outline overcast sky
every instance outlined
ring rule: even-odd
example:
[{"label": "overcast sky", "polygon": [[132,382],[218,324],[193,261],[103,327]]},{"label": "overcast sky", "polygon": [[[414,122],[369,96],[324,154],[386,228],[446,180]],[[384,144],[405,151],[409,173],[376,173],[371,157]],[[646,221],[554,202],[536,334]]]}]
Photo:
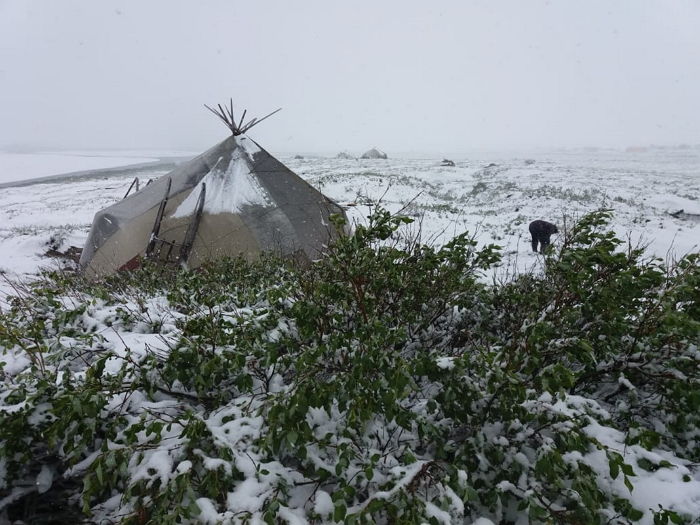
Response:
[{"label": "overcast sky", "polygon": [[228,131],[201,105],[232,99],[257,117],[282,106],[283,111],[251,131],[250,135],[272,151],[309,152],[361,151],[373,146],[393,152],[442,152],[474,149],[700,143],[700,1],[591,0],[375,1],[188,1],[0,0],[0,147],[75,148],[157,148],[202,149],[225,137]]}]

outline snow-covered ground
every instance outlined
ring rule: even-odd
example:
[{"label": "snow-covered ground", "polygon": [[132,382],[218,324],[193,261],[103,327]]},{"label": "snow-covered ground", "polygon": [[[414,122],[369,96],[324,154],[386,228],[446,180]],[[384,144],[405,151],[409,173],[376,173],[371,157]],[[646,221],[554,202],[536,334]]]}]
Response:
[{"label": "snow-covered ground", "polygon": [[[700,214],[700,150],[670,150],[639,153],[570,151],[525,155],[495,154],[454,160],[456,167],[440,167],[440,158],[369,160],[279,156],[290,168],[336,201],[347,205],[351,220],[363,221],[369,212],[367,202],[380,200],[385,207],[414,216],[425,241],[440,243],[468,229],[481,242],[502,245],[505,259],[499,272],[526,271],[538,263],[538,256],[531,253],[527,224],[534,219],[547,219],[562,227],[589,211],[605,206],[614,209],[613,225],[619,235],[649,244],[649,253],[664,258],[673,253],[678,255],[697,250],[700,243],[700,222],[690,214]],[[51,247],[82,246],[96,211],[122,198],[135,175],[144,180],[164,175],[163,167],[145,167],[139,172],[97,174],[93,178],[0,189],[0,270],[10,275],[20,276],[34,273],[42,265],[57,264],[43,255]],[[128,156],[139,152],[123,152],[121,157],[93,156],[85,157],[81,154],[31,155],[34,168],[23,171],[8,167],[23,155],[0,155],[0,182],[93,167],[100,168],[146,161],[151,157]],[[669,214],[682,209],[687,214],[676,218]],[[181,152],[166,152],[174,156],[187,155]]]},{"label": "snow-covered ground", "polygon": [[[561,152],[528,156],[496,155],[455,160],[456,167],[440,167],[440,158],[372,160],[279,157],[294,171],[347,208],[351,219],[362,222],[368,213],[367,202],[381,200],[386,208],[414,216],[424,240],[439,243],[465,230],[474,232],[480,243],[496,243],[504,247],[505,261],[499,271],[526,270],[539,262],[539,256],[530,252],[527,224],[534,219],[549,219],[562,227],[587,212],[604,206],[615,210],[613,225],[619,235],[649,243],[649,253],[660,257],[699,250],[700,224],[693,215],[700,214],[700,152],[667,151],[635,154],[618,152]],[[30,277],[40,266],[59,264],[45,254],[50,249],[64,250],[70,246],[82,246],[96,211],[122,198],[135,175],[143,180],[162,176],[166,170],[146,166],[139,173],[100,174],[90,177],[0,190],[0,271],[8,277]],[[700,514],[698,496],[700,481],[685,461],[670,454],[654,452],[654,458],[667,460],[675,467],[648,473],[639,469],[632,495],[626,493],[621,477],[610,490],[628,496],[637,508],[646,509],[659,503],[692,516]],[[652,454],[637,447],[626,447],[623,435],[615,429],[592,425],[587,431],[599,441],[635,460]],[[137,350],[153,344],[153,334],[115,333],[112,343]],[[590,457],[591,466],[605,479],[609,467],[604,452]],[[541,400],[548,410],[571,410],[563,406],[550,405],[550,400]],[[9,280],[0,281],[1,291],[12,291]],[[641,523],[652,523],[651,513],[646,513]],[[686,214],[675,217],[669,214],[683,209]],[[207,501],[198,501],[205,511]]]},{"label": "snow-covered ground", "polygon": [[[456,167],[441,167],[438,159],[388,160],[354,160],[290,159],[286,162],[294,170],[330,196],[342,202],[363,202],[366,198],[381,199],[392,212],[406,207],[405,211],[420,220],[425,239],[433,238],[441,242],[465,230],[475,233],[479,241],[496,243],[502,246],[511,261],[516,256],[530,261],[528,223],[535,219],[545,219],[562,226],[591,210],[601,207],[612,208],[615,214],[614,226],[619,235],[632,234],[632,238],[649,244],[649,251],[664,258],[669,250],[681,254],[697,249],[700,239],[700,224],[692,218],[674,218],[668,214],[682,209],[687,214],[700,214],[700,152],[657,152],[642,154],[615,152],[598,152],[594,154],[574,151],[519,157],[505,155],[455,160]],[[358,217],[363,211],[361,206],[352,216]]]},{"label": "snow-covered ground", "polygon": [[[499,276],[526,271],[539,265],[540,258],[531,252],[528,225],[532,220],[543,219],[556,223],[561,231],[575,219],[597,208],[604,207],[614,210],[613,227],[619,236],[648,245],[649,254],[664,258],[681,255],[700,249],[700,151],[655,151],[640,153],[609,151],[579,151],[521,154],[494,154],[468,158],[453,158],[456,167],[442,167],[439,157],[422,159],[354,160],[309,158],[303,159],[283,159],[292,169],[331,197],[343,203],[359,203],[347,211],[353,219],[361,221],[367,214],[367,207],[360,203],[380,199],[388,209],[413,215],[425,241],[441,243],[464,231],[473,233],[480,243],[495,243],[503,247],[503,264],[494,273]],[[669,214],[683,209],[684,215],[675,218]]]}]

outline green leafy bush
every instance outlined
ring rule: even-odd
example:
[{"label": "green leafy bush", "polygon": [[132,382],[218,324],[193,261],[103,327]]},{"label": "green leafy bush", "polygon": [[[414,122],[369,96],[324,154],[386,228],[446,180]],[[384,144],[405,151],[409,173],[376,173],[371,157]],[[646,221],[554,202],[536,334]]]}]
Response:
[{"label": "green leafy bush", "polygon": [[543,271],[487,286],[481,274],[500,259],[497,246],[479,247],[465,234],[440,247],[427,246],[400,231],[411,220],[379,210],[351,236],[340,239],[321,260],[303,268],[270,257],[254,263],[228,259],[190,273],[150,268],[92,283],[68,274],[47,274],[0,316],[0,343],[5,361],[0,400],[0,502],[4,518],[38,522],[50,515],[67,523],[85,519],[127,523],[242,522],[451,523],[487,518],[495,522],[624,523],[641,520],[684,524],[700,517],[700,508],[693,497],[647,501],[636,496],[635,485],[672,487],[690,494],[700,489],[693,463],[700,462],[700,260],[696,253],[667,266],[624,244],[605,228],[610,215],[603,210],[586,216],[567,233],[561,249],[548,255]]}]

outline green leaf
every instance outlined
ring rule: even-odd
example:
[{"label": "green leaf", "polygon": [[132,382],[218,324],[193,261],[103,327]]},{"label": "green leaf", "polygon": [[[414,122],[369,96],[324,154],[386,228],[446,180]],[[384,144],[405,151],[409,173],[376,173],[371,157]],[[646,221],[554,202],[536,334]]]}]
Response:
[{"label": "green leaf", "polygon": [[636,476],[636,475],[631,465],[627,463],[621,463],[621,465],[620,466],[623,472],[626,476]]},{"label": "green leaf", "polygon": [[344,519],[346,515],[347,511],[345,504],[341,502],[341,503],[337,504],[334,509],[333,516],[334,521],[338,522],[342,522]]},{"label": "green leaf", "polygon": [[100,483],[101,486],[104,482],[103,473],[101,462],[100,464],[99,462],[95,470],[95,473],[99,483]]},{"label": "green leaf", "polygon": [[671,511],[667,513],[669,517],[672,522],[678,525],[682,525],[685,521],[678,513]]},{"label": "green leaf", "polygon": [[192,501],[189,505],[187,510],[189,511],[191,517],[192,516],[198,516],[201,514],[201,510],[199,506],[197,505],[196,501]]},{"label": "green leaf", "polygon": [[619,465],[617,461],[613,460],[609,460],[609,467],[610,475],[612,479],[616,479],[618,477],[619,473]]}]

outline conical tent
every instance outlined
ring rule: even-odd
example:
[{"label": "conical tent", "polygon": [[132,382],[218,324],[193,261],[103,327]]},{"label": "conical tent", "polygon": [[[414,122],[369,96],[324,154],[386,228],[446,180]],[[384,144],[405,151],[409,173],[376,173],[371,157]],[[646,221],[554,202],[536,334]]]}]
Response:
[{"label": "conical tent", "polygon": [[120,270],[138,267],[143,258],[185,264],[189,267],[196,267],[207,261],[226,256],[241,256],[252,260],[265,251],[306,260],[317,259],[337,233],[329,218],[333,214],[344,214],[342,208],[308,184],[247,136],[235,134],[209,150],[123,200],[97,213],[80,259],[80,266],[86,275],[94,277],[104,276]]}]

